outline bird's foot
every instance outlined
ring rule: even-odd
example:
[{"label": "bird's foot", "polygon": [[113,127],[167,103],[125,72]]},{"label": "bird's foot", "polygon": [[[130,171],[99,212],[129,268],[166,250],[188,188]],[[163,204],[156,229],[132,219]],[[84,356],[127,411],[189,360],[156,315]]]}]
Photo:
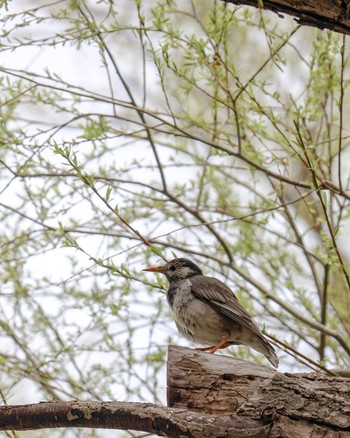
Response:
[{"label": "bird's foot", "polygon": [[212,346],[208,347],[203,347],[195,348],[195,350],[200,351],[209,351],[213,349],[214,347],[215,349],[215,346]]},{"label": "bird's foot", "polygon": [[210,351],[209,352],[210,354],[214,354],[218,349],[222,348],[226,348],[229,344],[227,342],[228,338],[226,337],[227,338],[223,338],[216,346],[212,347]]},{"label": "bird's foot", "polygon": [[229,339],[227,338],[223,338],[218,344],[214,346],[206,347],[196,348],[196,350],[203,351],[207,351],[211,354],[214,354],[218,349],[225,348],[230,345],[227,341]]}]

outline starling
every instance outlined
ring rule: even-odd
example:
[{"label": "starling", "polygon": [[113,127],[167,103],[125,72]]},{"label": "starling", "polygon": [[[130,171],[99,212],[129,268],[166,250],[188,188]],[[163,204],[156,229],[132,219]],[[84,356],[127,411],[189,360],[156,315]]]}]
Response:
[{"label": "starling", "polygon": [[245,309],[241,306],[232,290],[226,285],[216,278],[205,276],[196,264],[185,258],[176,258],[162,266],[147,268],[143,271],[159,272],[166,276],[170,284],[167,294],[167,300],[175,316],[175,321],[178,331],[185,337],[193,342],[207,346],[199,349],[215,353],[218,349],[241,344],[248,346],[261,353],[268,359],[273,366],[277,368],[279,362],[273,347],[266,339]]}]

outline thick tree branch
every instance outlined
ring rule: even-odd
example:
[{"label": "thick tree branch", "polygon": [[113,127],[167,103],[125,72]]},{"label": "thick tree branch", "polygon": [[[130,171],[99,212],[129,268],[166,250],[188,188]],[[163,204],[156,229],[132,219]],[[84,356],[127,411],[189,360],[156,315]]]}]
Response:
[{"label": "thick tree branch", "polygon": [[350,4],[346,1],[318,0],[297,1],[293,0],[265,0],[261,1],[255,0],[222,0],[228,3],[238,4],[242,4],[250,6],[258,7],[262,4],[264,9],[272,11],[278,14],[286,14],[294,16],[299,24],[321,28],[325,28],[345,34],[350,34]]},{"label": "thick tree branch", "polygon": [[224,436],[229,430],[229,437],[260,436],[265,436],[270,425],[262,425],[257,421],[243,421],[238,417],[209,415],[182,409],[169,408],[157,405],[145,403],[111,402],[54,401],[35,404],[0,407],[0,430],[28,430],[48,428],[74,427],[146,431],[160,436],[207,437]]},{"label": "thick tree branch", "polygon": [[202,352],[176,347],[170,347],[168,362],[168,406],[220,416],[230,414],[239,417],[242,422],[246,421],[259,420],[261,426],[269,424],[271,426],[266,436],[293,437],[302,436],[303,438],[312,436],[335,437],[348,436],[350,429],[350,391],[348,379],[331,377],[316,373],[300,374],[280,373],[270,368],[230,357],[209,355]]}]

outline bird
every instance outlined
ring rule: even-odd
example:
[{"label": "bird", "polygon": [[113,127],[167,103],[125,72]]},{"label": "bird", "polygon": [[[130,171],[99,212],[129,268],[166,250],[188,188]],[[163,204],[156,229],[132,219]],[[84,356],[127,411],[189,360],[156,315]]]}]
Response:
[{"label": "bird", "polygon": [[150,267],[142,270],[164,274],[169,282],[169,288],[167,294],[167,300],[175,318],[175,323],[180,334],[192,342],[207,346],[197,349],[214,353],[218,350],[233,345],[245,345],[263,354],[276,369],[278,367],[279,361],[274,349],[264,336],[247,311],[242,307],[233,291],[224,283],[216,278],[203,275],[202,270],[191,260],[184,258],[175,258],[162,266]]}]

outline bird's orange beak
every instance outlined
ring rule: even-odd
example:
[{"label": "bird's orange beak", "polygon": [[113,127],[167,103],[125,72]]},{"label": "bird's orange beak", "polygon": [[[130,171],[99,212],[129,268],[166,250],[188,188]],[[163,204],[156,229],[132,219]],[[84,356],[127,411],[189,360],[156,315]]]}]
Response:
[{"label": "bird's orange beak", "polygon": [[151,267],[143,269],[143,271],[158,272],[164,272],[165,268],[165,266],[162,266],[158,267]]}]

